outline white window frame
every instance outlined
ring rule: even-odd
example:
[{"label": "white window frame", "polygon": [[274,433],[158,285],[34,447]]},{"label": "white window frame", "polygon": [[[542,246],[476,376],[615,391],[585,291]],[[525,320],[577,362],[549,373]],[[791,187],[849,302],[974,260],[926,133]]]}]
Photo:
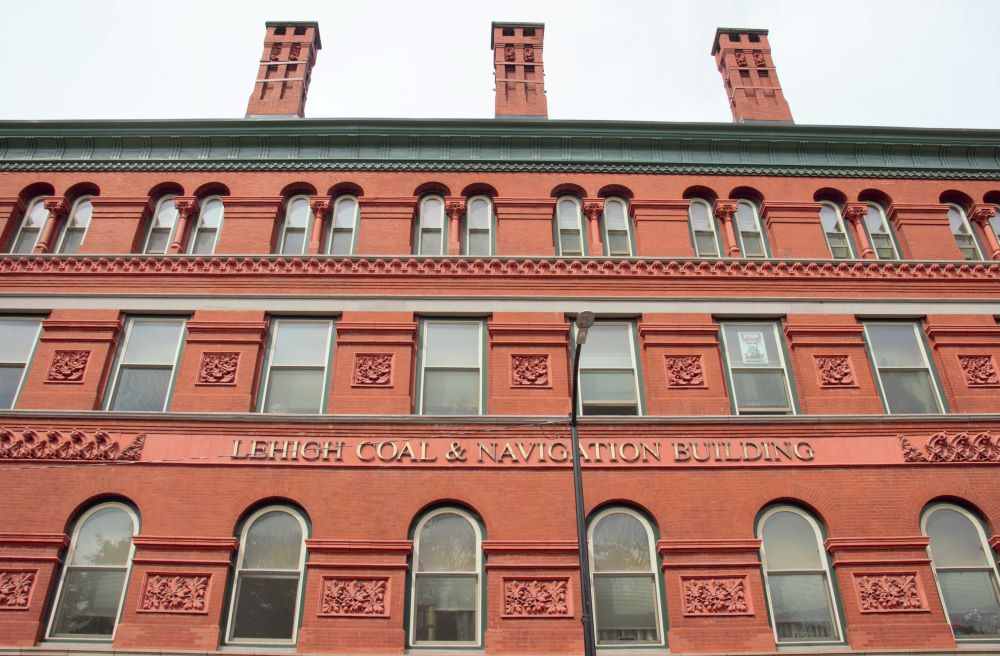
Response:
[{"label": "white window frame", "polygon": [[[133,508],[121,502],[111,501],[95,505],[82,514],[74,524],[73,533],[61,570],[46,631],[46,639],[65,641],[96,642],[108,643],[114,641],[120,622],[125,598],[128,591],[135,550],[134,537],[138,535],[140,528],[139,519]],[[110,636],[89,637],[85,635],[66,635],[52,634],[64,588],[66,577],[70,569],[76,569],[71,565],[76,550],[80,531],[90,517],[105,508],[115,508],[125,511],[131,519],[133,527],[132,538],[128,555],[121,595],[118,604],[118,610],[114,628]],[[81,569],[106,569],[121,570],[119,566],[95,565],[77,567]]]},{"label": "white window frame", "polygon": [[[594,644],[601,649],[605,648],[652,647],[664,645],[665,637],[663,628],[661,583],[658,568],[658,555],[655,548],[655,537],[650,523],[646,517],[630,508],[622,506],[613,506],[600,511],[589,520],[587,533],[590,579],[589,583],[594,607],[593,618]],[[652,577],[655,594],[653,611],[656,619],[657,642],[599,642],[599,628],[596,608],[597,593],[595,579],[601,576],[624,577]],[[623,514],[634,517],[646,531],[649,554],[650,570],[641,572],[632,570],[626,571],[608,571],[597,573],[594,555],[594,531],[602,519],[614,514]]]},{"label": "white window frame", "polygon": [[[445,506],[426,513],[415,527],[413,535],[413,567],[409,579],[410,589],[409,626],[407,632],[409,646],[413,648],[434,647],[480,647],[483,641],[482,618],[482,607],[483,585],[482,576],[483,564],[482,531],[478,521],[469,512],[454,506]],[[423,641],[419,642],[415,641],[416,625],[416,597],[417,579],[422,573],[419,568],[421,533],[428,521],[442,514],[453,514],[461,517],[471,524],[476,536],[476,563],[475,568],[476,590],[475,594],[476,614],[474,624],[476,632],[476,640],[468,642],[446,641]],[[470,572],[433,571],[426,574],[431,576],[472,577]]]},{"label": "white window frame", "polygon": [[7,321],[33,322],[37,324],[34,341],[25,361],[20,363],[10,361],[4,362],[0,362],[3,365],[11,365],[22,364],[22,370],[21,377],[18,383],[17,389],[11,401],[10,409],[14,409],[22,391],[29,367],[33,359],[38,346],[42,327],[42,320],[39,318],[28,317],[8,316],[0,315],[0,320]]},{"label": "white window frame", "polygon": [[[819,643],[829,644],[844,642],[843,629],[841,621],[838,600],[833,585],[833,576],[821,531],[818,523],[812,515],[792,505],[779,505],[768,509],[760,518],[757,523],[756,537],[761,541],[760,551],[761,567],[769,617],[776,646]],[[773,606],[769,578],[770,574],[822,574],[826,581],[826,589],[832,614],[831,618],[836,635],[834,639],[824,640],[815,639],[796,641],[781,641],[778,635]],[[791,512],[805,519],[812,529],[821,561],[821,569],[773,569],[768,566],[763,537],[764,526],[770,517],[781,512]]]},{"label": "white window frame", "polygon": [[[483,327],[484,321],[480,319],[459,319],[455,320],[427,318],[421,321],[419,388],[419,393],[417,401],[416,414],[425,415],[423,406],[426,389],[425,373],[427,369],[427,347],[428,325],[437,324],[469,324],[477,326],[479,338],[478,339],[477,360],[479,375],[479,387],[477,391],[478,411],[475,416],[485,415],[485,401],[483,397],[485,386],[485,377],[483,347]],[[454,367],[442,368],[443,369],[458,369]],[[469,370],[468,366],[461,370]],[[436,366],[431,369],[438,369]]]},{"label": "white window frame", "polygon": [[[770,415],[793,416],[799,414],[792,385],[791,372],[785,351],[786,347],[782,333],[779,329],[780,321],[773,319],[762,319],[758,321],[750,320],[720,321],[721,346],[726,368],[727,381],[733,405],[737,415]],[[733,374],[734,368],[730,359],[725,326],[758,326],[760,325],[770,325],[773,331],[779,358],[785,381],[785,386],[789,407],[789,412],[773,412],[765,410],[750,409],[745,413],[741,411]],[[746,367],[745,369],[753,371],[765,371],[778,369],[775,367]],[[736,367],[742,371],[744,367]]]},{"label": "white window frame", "polygon": [[985,228],[992,231],[1000,242],[1000,204],[994,204],[996,211],[995,215],[989,219],[988,224]]},{"label": "white window frame", "polygon": [[41,204],[44,208],[45,196],[37,196],[30,200],[25,207],[25,211],[19,223],[18,228],[8,246],[8,253],[18,255],[30,255],[39,241],[51,214],[47,209],[46,216],[38,230],[38,233],[31,248],[26,253],[15,253],[15,248],[21,236],[21,234],[30,215],[35,206]]},{"label": "white window frame", "polygon": [[80,205],[85,202],[90,202],[92,214],[91,219],[83,230],[83,235],[80,241],[80,246],[82,246],[89,230],[90,223],[93,217],[93,206],[92,201],[94,197],[89,195],[84,195],[75,200],[60,229],[56,246],[53,252],[57,254],[63,254],[67,233],[76,229],[71,227],[72,221]]},{"label": "white window frame", "polygon": [[[968,219],[966,211],[959,205],[955,203],[945,203],[948,207],[958,212],[962,224],[967,232],[967,235],[971,241],[975,252],[975,257],[970,259],[963,254],[964,261],[983,261],[985,257],[976,234],[971,223]],[[957,235],[952,228],[952,233],[956,240],[956,244],[958,244]],[[961,253],[961,247],[959,244],[959,249]]]},{"label": "white window frame", "polygon": [[[280,233],[278,239],[276,250],[278,255],[304,255],[307,253],[312,227],[314,220],[314,213],[308,195],[299,194],[290,197],[286,199],[282,220]],[[303,232],[303,237],[301,251],[297,253],[287,252],[284,249],[284,244],[287,231],[291,207],[296,200],[304,200],[308,209],[308,215]]]},{"label": "white window frame", "polygon": [[[439,257],[447,254],[449,219],[446,210],[444,197],[438,194],[429,194],[421,197],[418,207],[418,212],[415,249],[417,255],[432,257]],[[423,252],[423,233],[429,229],[425,228],[425,206],[430,199],[435,199],[440,203],[441,211],[440,248],[438,252],[430,253]]]},{"label": "white window frame", "polygon": [[[573,195],[564,195],[557,198],[554,217],[553,217],[555,233],[555,238],[558,257],[583,257],[587,255],[587,236],[583,220],[582,207],[582,203],[580,199]],[[563,246],[562,230],[559,214],[559,206],[566,200],[574,202],[577,221],[577,228],[580,238],[581,253],[577,255],[571,254],[567,255]]]},{"label": "white window frame", "polygon": [[[756,203],[746,198],[736,199],[737,205],[737,212],[732,218],[734,231],[739,244],[741,254],[744,259],[767,259],[771,257],[769,243],[760,217],[760,213]],[[738,216],[740,204],[744,204],[750,207],[754,219],[755,231],[760,240],[763,254],[751,256],[747,254],[744,241],[744,233],[750,232],[741,229]]]},{"label": "white window frame", "polygon": [[935,584],[945,617],[953,631],[953,636],[956,641],[967,642],[997,642],[997,637],[972,638],[955,636],[946,600],[939,582],[938,575],[939,569],[946,571],[988,571],[991,576],[995,594],[1000,603],[1000,583],[996,558],[983,529],[981,521],[971,513],[961,506],[950,503],[936,503],[926,509],[922,515],[920,524],[921,534],[928,537],[926,527],[927,520],[935,511],[945,509],[956,511],[970,521],[976,531],[988,563],[986,566],[951,566],[939,567],[935,564],[929,540],[926,551],[931,561],[931,568]]},{"label": "white window frame", "polygon": [[[604,245],[605,256],[612,257],[634,257],[632,224],[629,213],[629,205],[625,199],[617,196],[612,196],[605,199],[604,208],[601,221],[602,225],[602,234]],[[611,203],[620,205],[624,216],[625,224],[625,236],[628,247],[628,254],[612,254],[610,251],[610,243],[609,234],[611,231],[608,226],[607,213],[608,207]]]},{"label": "white window frame", "polygon": [[[874,372],[879,395],[885,409],[886,414],[893,414],[883,386],[881,374],[883,367],[878,366],[877,355],[867,328],[871,325],[911,326],[914,334],[914,338],[923,357],[925,367],[924,368],[928,375],[938,410],[936,414],[942,414],[946,413],[942,392],[939,388],[935,370],[932,365],[928,351],[921,335],[918,331],[919,321],[902,321],[863,321],[864,336]],[[917,371],[915,367],[884,367],[888,370]]]},{"label": "white window frame", "polygon": [[[711,204],[702,198],[692,198],[689,204],[688,211],[688,223],[691,234],[695,256],[698,258],[717,258],[721,257],[723,249],[717,228],[714,210]],[[698,234],[706,231],[695,230],[694,221],[691,209],[695,203],[704,206],[708,216],[708,221],[713,243],[715,247],[715,254],[703,254],[699,252],[698,241]]]},{"label": "white window frame", "polygon": [[[492,199],[488,195],[478,194],[467,199],[466,204],[466,214],[463,229],[463,242],[462,247],[464,255],[472,257],[489,257],[494,255],[494,227],[495,217]],[[473,202],[479,200],[486,201],[488,218],[486,234],[487,234],[489,246],[488,252],[484,255],[474,255],[470,254],[471,239],[470,238],[473,231],[471,227],[470,214],[470,209]],[[480,229],[476,232],[482,232]]]},{"label": "white window frame", "polygon": [[[577,383],[580,393],[577,400],[578,404],[577,410],[580,416],[596,416],[600,417],[617,416],[643,416],[644,412],[642,390],[639,380],[639,375],[637,351],[637,346],[635,337],[634,322],[627,320],[597,320],[593,326],[622,326],[626,330],[630,347],[630,358],[633,383],[635,393],[637,413],[633,415],[613,415],[585,414],[584,409],[584,402],[582,390],[582,379],[584,371],[623,371],[619,368],[608,368],[582,367],[582,361],[577,373]],[[572,326],[574,343],[577,338],[577,328],[574,322]],[[601,405],[617,405],[612,402],[605,402]],[[587,347],[583,345],[581,355],[581,359]]]},{"label": "white window frame", "polygon": [[883,258],[878,252],[874,238],[867,221],[867,211],[861,222],[862,226],[865,231],[870,247],[878,260],[888,261],[901,259],[900,251],[897,247],[891,224],[889,222],[884,209],[879,203],[869,201],[865,203],[870,208],[875,208],[880,218],[881,225],[884,229],[893,252],[892,258]]},{"label": "white window frame", "polygon": [[329,228],[324,248],[324,252],[328,254],[332,254],[335,233],[339,232],[344,233],[349,232],[344,228],[336,228],[336,219],[338,207],[343,203],[350,201],[354,203],[355,208],[352,226],[350,230],[351,238],[351,247],[346,256],[354,255],[357,241],[357,237],[360,213],[360,202],[356,196],[349,194],[344,194],[337,197],[333,205],[328,221]]},{"label": "white window frame", "polygon": [[[148,411],[113,410],[112,408],[120,379],[126,353],[136,323],[151,322],[175,321],[181,324],[177,343],[174,352],[173,363],[170,368],[171,375],[164,401],[164,405],[160,412],[166,412],[169,406],[176,381],[177,369],[181,352],[186,336],[186,319],[173,316],[136,316],[127,318],[125,329],[125,338],[121,343],[116,354],[114,366],[114,371],[105,395],[104,409],[108,411],[123,412],[146,412]],[[152,365],[158,368],[167,368],[161,365]]]},{"label": "white window frame", "polygon": [[[268,352],[266,367],[261,378],[260,403],[259,412],[263,414],[283,414],[266,411],[268,387],[273,366],[273,359],[275,351],[275,343],[282,323],[294,323],[327,324],[327,337],[324,362],[322,369],[323,388],[321,392],[321,401],[320,410],[315,414],[325,414],[327,409],[331,354],[334,338],[334,319],[318,319],[287,317],[277,317],[272,319],[269,331]],[[316,370],[321,368],[317,366],[297,365],[279,365],[277,369]]]},{"label": "white window frame", "polygon": [[155,220],[163,204],[167,202],[173,202],[176,197],[174,194],[166,194],[159,198],[156,203],[152,214],[150,220],[149,226],[147,230],[142,249],[142,254],[155,255],[164,255],[169,253],[170,247],[173,242],[175,233],[179,222],[179,211],[174,206],[175,217],[172,225],[168,233],[166,245],[163,253],[149,253],[149,247],[151,238],[155,230]]},{"label": "white window frame", "polygon": [[[214,255],[224,225],[225,217],[225,203],[222,197],[218,195],[214,195],[205,198],[200,201],[197,221],[190,231],[187,250],[188,254],[205,256]],[[197,241],[198,235],[203,226],[203,221],[205,210],[209,203],[217,199],[222,204],[222,212],[216,232],[211,251],[210,253],[194,253],[193,250]]]},{"label": "white window frame", "polygon": [[[302,611],[302,594],[305,575],[306,540],[309,538],[308,527],[302,515],[287,505],[273,504],[256,510],[244,523],[240,535],[240,546],[236,566],[233,573],[231,596],[228,607],[225,644],[295,645]],[[291,516],[300,524],[301,538],[298,573],[298,583],[295,596],[296,602],[292,626],[292,636],[290,640],[257,638],[234,638],[233,634],[237,597],[239,590],[239,578],[242,573],[289,573],[294,570],[260,569],[246,570],[243,566],[246,551],[245,547],[248,533],[257,519],[270,512],[282,512]]]},{"label": "white window frame", "polygon": [[821,201],[821,205],[829,207],[834,211],[837,221],[837,225],[844,236],[849,254],[847,258],[837,258],[833,252],[833,246],[830,244],[828,232],[822,223],[822,214],[820,217],[820,227],[823,232],[826,243],[832,259],[842,260],[847,259],[859,259],[850,233],[843,219],[843,215],[840,207],[835,203],[828,201]]}]

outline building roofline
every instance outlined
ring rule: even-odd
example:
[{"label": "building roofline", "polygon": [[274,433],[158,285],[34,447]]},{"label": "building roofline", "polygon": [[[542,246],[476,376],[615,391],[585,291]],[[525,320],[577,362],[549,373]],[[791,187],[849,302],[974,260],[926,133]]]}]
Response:
[{"label": "building roofline", "polygon": [[719,51],[719,38],[721,34],[726,33],[757,34],[767,36],[769,31],[766,29],[731,27],[718,27],[714,36],[711,54],[713,56]]},{"label": "building roofline", "polygon": [[284,26],[299,27],[313,27],[315,30],[315,36],[314,40],[317,50],[321,49],[322,45],[321,43],[319,23],[315,21],[267,21],[265,24],[265,28]]},{"label": "building roofline", "polygon": [[544,29],[545,24],[540,22],[530,22],[508,21],[493,21],[491,24],[491,33],[490,48],[494,49],[494,43],[493,30],[497,27],[531,27]]}]

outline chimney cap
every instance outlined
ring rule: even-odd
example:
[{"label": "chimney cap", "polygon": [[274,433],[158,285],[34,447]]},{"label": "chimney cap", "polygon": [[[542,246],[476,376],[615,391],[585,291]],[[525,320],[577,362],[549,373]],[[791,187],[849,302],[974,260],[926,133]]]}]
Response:
[{"label": "chimney cap", "polygon": [[538,22],[504,21],[494,21],[491,25],[491,38],[490,47],[492,50],[495,46],[494,37],[494,32],[497,27],[518,27],[539,28],[544,29],[545,25],[546,24]]},{"label": "chimney cap", "polygon": [[314,29],[314,42],[316,50],[320,50],[322,46],[321,43],[319,25],[317,21],[268,21],[264,24],[266,28],[277,27],[310,27]]},{"label": "chimney cap", "polygon": [[764,36],[768,35],[768,29],[742,28],[732,28],[720,27],[716,30],[711,53],[713,56],[720,50],[720,38],[722,34],[744,34],[751,35],[755,34]]}]

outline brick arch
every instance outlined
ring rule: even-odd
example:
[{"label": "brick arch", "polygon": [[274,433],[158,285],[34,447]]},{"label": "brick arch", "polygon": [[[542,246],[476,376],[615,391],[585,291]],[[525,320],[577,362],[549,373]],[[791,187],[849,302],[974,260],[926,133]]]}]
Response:
[{"label": "brick arch", "polygon": [[821,528],[821,532],[825,531],[828,535],[831,534],[831,525],[824,513],[820,511],[816,504],[805,501],[801,497],[791,496],[782,496],[773,498],[760,506],[753,519],[752,534],[755,537],[759,537],[757,531],[759,522],[764,513],[777,506],[790,506],[802,511],[812,516]]},{"label": "brick arch", "polygon": [[69,204],[77,199],[84,196],[99,196],[101,192],[100,188],[96,184],[89,182],[80,182],[69,187],[63,194]]},{"label": "brick arch", "polygon": [[184,195],[184,187],[178,183],[170,181],[155,184],[146,194],[150,199],[155,199],[168,194],[179,195]]},{"label": "brick arch", "polygon": [[728,198],[735,199],[743,199],[752,201],[759,206],[765,200],[764,196],[760,191],[753,187],[745,186],[738,186],[730,191]]},{"label": "brick arch", "polygon": [[1000,189],[990,191],[984,194],[983,201],[989,203],[1000,204]]},{"label": "brick arch", "polygon": [[476,195],[483,195],[491,198],[495,198],[499,195],[495,187],[487,183],[478,182],[465,186],[460,195],[467,198]]},{"label": "brick arch", "polygon": [[195,190],[194,196],[200,199],[212,196],[230,196],[230,189],[225,184],[218,182],[210,182],[202,185]]},{"label": "brick arch", "polygon": [[958,190],[950,189],[941,193],[939,197],[939,202],[943,204],[949,203],[958,205],[968,212],[974,203],[973,199],[967,194]]},{"label": "brick arch", "polygon": [[893,202],[891,197],[881,190],[873,188],[869,188],[861,191],[858,195],[858,201],[863,202],[869,202],[877,204],[881,206],[885,209],[889,207]]},{"label": "brick arch", "polygon": [[436,510],[444,508],[456,508],[468,513],[473,519],[479,523],[483,540],[488,539],[487,523],[483,514],[478,511],[473,505],[465,501],[449,497],[447,498],[440,498],[425,504],[418,509],[411,518],[407,530],[407,538],[411,540],[415,538],[415,530],[419,522],[429,513]]},{"label": "brick arch", "polygon": [[614,196],[624,198],[630,200],[634,197],[634,193],[629,188],[622,185],[612,184],[602,187],[598,192],[598,197],[605,198]]},{"label": "brick arch", "polygon": [[18,195],[21,200],[26,202],[34,198],[41,196],[51,196],[55,195],[55,189],[50,183],[44,182],[35,182],[23,188]]},{"label": "brick arch", "polygon": [[442,183],[434,181],[430,181],[419,185],[413,192],[412,196],[420,196],[432,194],[444,196],[450,196],[451,194],[450,188]]},{"label": "brick arch", "polygon": [[332,198],[343,195],[352,195],[356,197],[362,197],[364,194],[363,188],[359,185],[353,182],[346,181],[337,183],[330,187],[327,193],[328,196]]},{"label": "brick arch", "polygon": [[[64,525],[64,532],[67,536],[71,536],[76,527],[79,520],[86,512],[98,505],[102,504],[115,502],[124,504],[132,509],[141,525],[142,516],[137,503],[129,497],[120,493],[100,493],[89,497],[77,504],[69,514]],[[138,533],[141,527],[137,526],[135,531]]]},{"label": "brick arch", "polygon": [[695,185],[687,188],[682,194],[682,198],[689,199],[699,198],[712,203],[719,198],[718,194],[712,189],[708,187],[699,185]]},{"label": "brick arch", "polygon": [[827,201],[835,204],[842,208],[848,200],[847,195],[837,189],[829,187],[824,187],[817,190],[813,196],[813,201],[816,202]]},{"label": "brick arch", "polygon": [[550,196],[554,198],[567,195],[573,195],[582,199],[589,197],[587,191],[582,187],[578,185],[570,183],[566,183],[555,186],[550,193]]},{"label": "brick arch", "polygon": [[282,188],[280,194],[283,198],[287,198],[298,195],[314,196],[318,194],[315,186],[306,182],[298,181],[289,184]]},{"label": "brick arch", "polygon": [[654,532],[654,535],[660,535],[660,524],[657,520],[655,514],[643,503],[630,499],[614,497],[609,499],[604,500],[590,508],[586,515],[588,527],[594,517],[598,514],[610,508],[626,508],[635,512],[641,515],[648,521]]},{"label": "brick arch", "polygon": [[267,506],[277,505],[286,506],[300,513],[307,526],[307,535],[303,535],[303,539],[311,538],[313,526],[311,516],[307,510],[298,502],[289,498],[281,496],[270,496],[258,500],[247,506],[238,516],[233,526],[234,535],[238,540],[246,524],[246,521],[256,512]]}]

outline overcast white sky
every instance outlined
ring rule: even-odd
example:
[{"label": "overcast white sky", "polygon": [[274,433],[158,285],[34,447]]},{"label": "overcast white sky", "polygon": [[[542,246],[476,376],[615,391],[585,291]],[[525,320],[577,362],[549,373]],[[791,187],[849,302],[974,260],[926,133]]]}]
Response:
[{"label": "overcast white sky", "polygon": [[489,39],[492,20],[545,22],[546,85],[550,118],[730,122],[725,93],[710,50],[716,26],[768,28],[778,74],[797,123],[979,128],[1000,128],[1000,0],[701,0],[411,0],[407,1],[323,0],[0,0],[0,24],[7,26],[0,47],[5,79],[0,119],[127,118],[242,118],[257,70],[266,20],[318,20],[323,43],[313,75],[306,112],[307,117],[493,117],[493,79]]}]

